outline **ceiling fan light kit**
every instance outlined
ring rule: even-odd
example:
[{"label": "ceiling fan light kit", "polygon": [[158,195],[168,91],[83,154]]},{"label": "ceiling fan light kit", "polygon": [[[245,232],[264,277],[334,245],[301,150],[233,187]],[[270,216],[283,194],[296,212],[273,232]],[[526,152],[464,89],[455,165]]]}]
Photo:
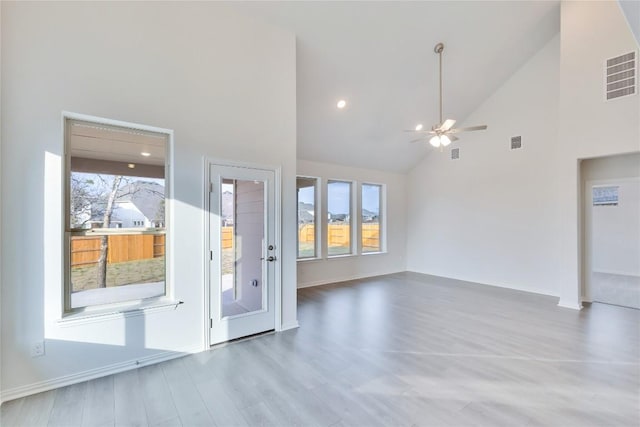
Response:
[{"label": "ceiling fan light kit", "polygon": [[444,44],[440,42],[434,46],[434,51],[439,57],[439,124],[433,126],[430,131],[423,131],[421,125],[416,126],[415,130],[408,130],[405,132],[417,132],[423,134],[420,138],[415,139],[409,142],[418,142],[428,140],[433,147],[442,149],[458,139],[454,134],[467,131],[484,130],[488,129],[486,125],[481,125],[464,128],[453,128],[457,120],[449,119],[443,121],[443,104],[442,63],[442,54],[444,50]]}]

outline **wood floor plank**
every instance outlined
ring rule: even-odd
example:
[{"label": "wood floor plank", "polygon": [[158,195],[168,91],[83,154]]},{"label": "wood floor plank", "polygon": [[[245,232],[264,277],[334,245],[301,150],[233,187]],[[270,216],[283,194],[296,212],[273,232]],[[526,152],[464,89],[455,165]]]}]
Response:
[{"label": "wood floor plank", "polygon": [[114,398],[113,375],[93,380],[87,382],[86,394],[84,401],[82,417],[82,426],[100,427],[107,426],[113,426],[115,422],[115,414],[114,410],[115,400]]},{"label": "wood floor plank", "polygon": [[233,395],[231,391],[219,380],[215,379],[211,379],[207,381],[198,383],[197,387],[202,398],[215,424],[219,426],[248,426],[246,421],[241,412],[233,401],[243,398],[239,395]]},{"label": "wood floor plank", "polygon": [[46,426],[53,407],[56,391],[46,391],[48,392],[41,393],[24,398],[24,401],[20,408],[18,425],[33,426],[33,427]]},{"label": "wood floor plank", "polygon": [[176,408],[162,369],[162,364],[143,367],[139,369],[138,372],[147,420],[148,425],[155,425],[180,418]]},{"label": "wood floor plank", "polygon": [[148,425],[142,388],[140,383],[138,370],[131,370],[114,375],[114,398],[115,426],[139,427],[143,427]]},{"label": "wood floor plank", "polygon": [[54,404],[48,422],[48,427],[65,427],[71,425],[75,426],[82,424],[82,420],[85,400],[85,395],[87,391],[88,383],[85,382],[61,388],[56,390]]},{"label": "wood floor plank", "polygon": [[255,425],[302,426],[464,426],[468,425],[579,426],[640,426],[640,311],[598,304],[588,305],[580,312],[557,307],[557,298],[411,273],[397,274],[298,290],[299,329],[254,338],[198,354],[3,404],[0,413],[2,426],[60,425],[239,426]]},{"label": "wood floor plank", "polygon": [[180,419],[183,425],[196,427],[197,426],[210,426],[214,425],[213,421],[195,384],[192,380],[188,372],[184,363],[184,359],[180,358],[163,364],[162,367],[174,403]]},{"label": "wood floor plank", "polygon": [[17,425],[21,422],[20,415],[21,409],[24,402],[25,398],[20,398],[8,402],[4,402],[0,408],[0,425],[5,426],[12,426]]}]

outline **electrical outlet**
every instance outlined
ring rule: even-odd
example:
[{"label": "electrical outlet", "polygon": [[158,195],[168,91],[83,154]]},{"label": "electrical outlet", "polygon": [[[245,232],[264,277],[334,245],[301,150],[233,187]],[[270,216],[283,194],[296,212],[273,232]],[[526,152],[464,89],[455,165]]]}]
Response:
[{"label": "electrical outlet", "polygon": [[33,357],[37,357],[42,356],[45,354],[44,341],[34,342],[31,348],[31,356]]}]

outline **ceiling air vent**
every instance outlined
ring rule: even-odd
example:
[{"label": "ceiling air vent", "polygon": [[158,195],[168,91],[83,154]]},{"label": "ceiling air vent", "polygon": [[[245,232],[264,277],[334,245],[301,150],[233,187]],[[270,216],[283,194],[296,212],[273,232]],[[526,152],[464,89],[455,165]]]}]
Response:
[{"label": "ceiling air vent", "polygon": [[455,148],[451,149],[451,159],[454,160],[459,159],[459,148]]},{"label": "ceiling air vent", "polygon": [[516,149],[520,149],[522,146],[522,137],[520,136],[515,136],[511,138],[511,148],[512,150]]},{"label": "ceiling air vent", "polygon": [[626,54],[613,58],[607,60],[605,73],[606,79],[606,100],[609,100],[635,94],[637,91],[637,57],[636,52],[631,52]]}]

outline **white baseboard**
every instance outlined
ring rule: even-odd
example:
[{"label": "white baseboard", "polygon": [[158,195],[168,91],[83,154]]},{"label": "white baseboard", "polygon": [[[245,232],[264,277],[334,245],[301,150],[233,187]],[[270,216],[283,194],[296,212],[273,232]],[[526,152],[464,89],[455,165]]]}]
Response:
[{"label": "white baseboard", "polygon": [[288,330],[292,329],[299,328],[299,324],[297,320],[295,322],[291,322],[286,324],[282,324],[280,329],[279,332],[287,331]]},{"label": "white baseboard", "polygon": [[4,390],[0,394],[0,403],[58,388],[67,386],[102,377],[177,358],[190,354],[201,352],[203,349],[201,345],[186,348],[176,351],[168,351],[141,358],[118,363],[73,374],[39,382]]},{"label": "white baseboard", "polygon": [[559,303],[558,301],[558,306],[564,308],[572,309],[577,310],[581,310],[583,307],[580,301],[572,301],[560,299]]},{"label": "white baseboard", "polygon": [[513,286],[508,284],[500,283],[491,283],[483,281],[479,281],[471,279],[472,278],[463,277],[445,276],[434,273],[427,273],[420,271],[408,270],[405,272],[419,274],[447,279],[455,280],[479,285],[488,286],[518,291],[547,296],[558,297],[557,293],[552,293],[547,290],[543,289],[529,288]]},{"label": "white baseboard", "polygon": [[392,274],[399,273],[403,272],[405,270],[400,270],[396,271],[390,271],[374,273],[367,273],[355,275],[336,277],[328,279],[323,279],[315,281],[303,283],[299,283],[297,287],[299,289],[311,287],[331,284],[361,279]]}]

